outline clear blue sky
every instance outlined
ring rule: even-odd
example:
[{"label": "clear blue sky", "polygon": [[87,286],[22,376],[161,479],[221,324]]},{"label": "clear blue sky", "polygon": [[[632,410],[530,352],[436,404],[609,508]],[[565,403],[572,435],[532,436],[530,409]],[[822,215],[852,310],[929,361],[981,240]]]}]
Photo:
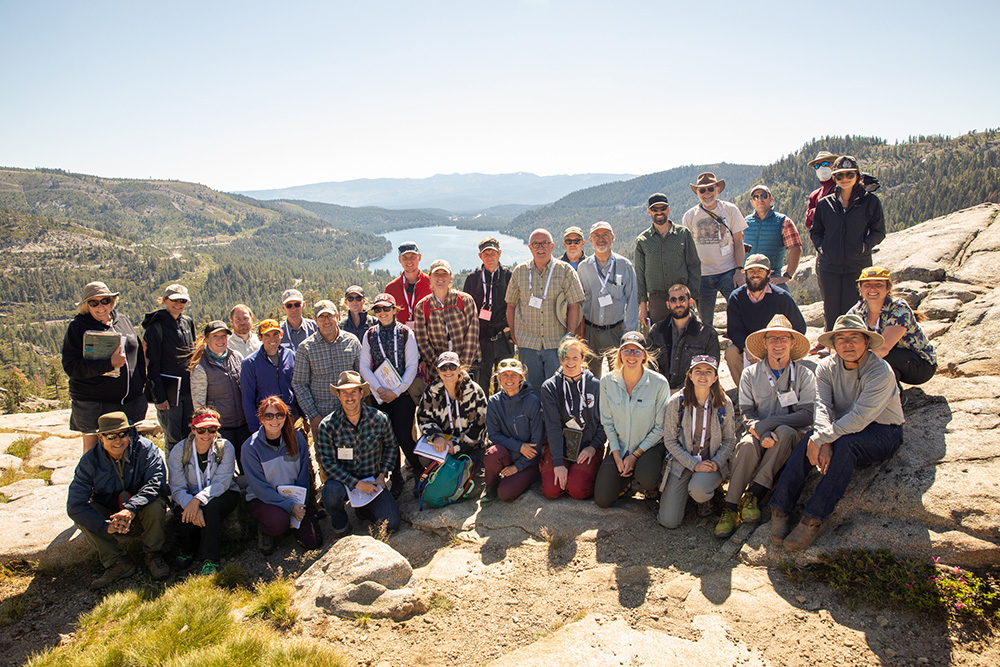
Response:
[{"label": "clear blue sky", "polygon": [[587,0],[345,2],[31,2],[0,0],[0,166],[54,167],[98,175],[195,181],[223,190],[258,189],[354,178],[424,177],[439,173],[648,173],[684,164],[716,162],[769,163],[815,137],[833,134],[877,135],[892,140],[915,134],[958,134],[1000,126],[996,39],[1000,2],[955,0],[951,2],[591,2]]}]

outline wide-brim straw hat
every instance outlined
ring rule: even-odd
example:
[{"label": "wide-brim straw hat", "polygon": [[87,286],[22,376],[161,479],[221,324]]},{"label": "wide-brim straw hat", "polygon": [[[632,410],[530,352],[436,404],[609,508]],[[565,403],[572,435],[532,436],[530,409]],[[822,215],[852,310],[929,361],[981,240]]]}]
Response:
[{"label": "wide-brim straw hat", "polygon": [[720,194],[725,188],[726,183],[725,179],[717,179],[713,172],[703,172],[698,176],[695,184],[689,184],[693,192],[698,195],[698,188],[715,186]]},{"label": "wide-brim straw hat", "polygon": [[370,388],[369,384],[363,380],[360,374],[354,371],[344,371],[340,373],[337,385],[330,384],[331,393],[337,394],[339,390],[357,387],[361,389],[362,397],[366,396],[369,392]]},{"label": "wide-brim straw hat", "polygon": [[820,335],[818,339],[819,343],[831,349],[835,349],[834,344],[834,337],[837,333],[852,332],[857,332],[865,334],[870,340],[869,348],[874,348],[881,347],[885,341],[881,334],[868,330],[863,320],[859,315],[853,314],[847,314],[838,317],[835,323],[833,330]]},{"label": "wide-brim straw hat", "polygon": [[789,356],[792,361],[804,358],[809,352],[810,344],[805,335],[793,329],[791,323],[785,315],[777,314],[770,321],[767,326],[747,336],[745,343],[746,348],[756,359],[764,359],[768,356],[764,339],[768,332],[782,332],[791,334],[793,339]]}]

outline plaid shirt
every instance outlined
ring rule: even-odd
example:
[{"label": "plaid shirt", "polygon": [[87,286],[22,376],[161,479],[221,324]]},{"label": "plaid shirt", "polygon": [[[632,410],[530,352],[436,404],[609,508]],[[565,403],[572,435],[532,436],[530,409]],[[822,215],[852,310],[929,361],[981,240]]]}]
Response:
[{"label": "plaid shirt", "polygon": [[478,309],[473,298],[467,293],[450,289],[443,302],[439,301],[433,293],[423,298],[415,307],[415,334],[421,360],[432,367],[441,353],[449,350],[456,352],[464,366],[470,366],[480,359]]},{"label": "plaid shirt", "polygon": [[[532,259],[518,266],[513,271],[506,295],[508,305],[516,305],[515,330],[518,346],[534,350],[556,348],[568,329],[557,318],[557,303],[563,296],[567,304],[583,302],[585,295],[578,274],[569,264],[553,258],[540,272]],[[540,308],[533,308],[528,304],[532,296],[542,298],[545,293],[550,267],[552,271],[551,284]]]},{"label": "plaid shirt", "polygon": [[[362,479],[383,474],[387,477],[398,456],[398,446],[387,417],[377,409],[363,405],[357,425],[351,423],[339,406],[323,419],[318,429],[315,445],[317,459],[326,477],[342,482],[350,490]],[[352,450],[353,459],[338,459],[338,449]]]},{"label": "plaid shirt", "polygon": [[790,249],[794,247],[801,247],[802,244],[800,236],[794,224],[790,218],[786,217],[783,222],[782,229],[782,238],[783,244],[786,249]]},{"label": "plaid shirt", "polygon": [[348,370],[359,371],[359,364],[361,345],[356,337],[340,329],[339,336],[332,342],[328,342],[319,331],[298,345],[292,379],[292,387],[299,406],[306,418],[311,419],[317,416],[329,415],[339,405],[339,401],[330,389],[330,385],[337,383],[340,373]]}]

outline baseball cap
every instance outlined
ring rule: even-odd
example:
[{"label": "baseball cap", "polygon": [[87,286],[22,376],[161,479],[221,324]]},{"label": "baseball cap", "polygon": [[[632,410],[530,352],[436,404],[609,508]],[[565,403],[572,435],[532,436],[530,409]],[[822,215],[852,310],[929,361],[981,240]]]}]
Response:
[{"label": "baseball cap", "polygon": [[299,290],[295,289],[287,289],[282,294],[282,305],[290,301],[304,301],[303,295]]}]

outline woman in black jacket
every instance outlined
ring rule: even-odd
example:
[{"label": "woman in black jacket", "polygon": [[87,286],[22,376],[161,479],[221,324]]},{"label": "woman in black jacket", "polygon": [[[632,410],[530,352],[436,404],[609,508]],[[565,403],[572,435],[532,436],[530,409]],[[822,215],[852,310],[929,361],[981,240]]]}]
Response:
[{"label": "woman in black jacket", "polygon": [[817,250],[817,273],[824,299],[824,314],[826,330],[832,330],[837,317],[846,313],[857,301],[855,280],[864,268],[872,265],[872,249],[886,237],[885,224],[881,204],[878,198],[865,190],[862,184],[859,164],[853,156],[842,156],[833,163],[833,174],[837,185],[833,193],[819,201],[810,234],[811,239]]},{"label": "woman in black jacket", "polygon": [[[104,282],[91,282],[85,286],[77,314],[68,327],[62,347],[62,365],[69,378],[69,390],[71,401],[70,429],[83,433],[84,453],[98,444],[98,417],[109,412],[123,411],[133,424],[145,418],[147,404],[143,392],[146,379],[146,367],[143,349],[128,317],[116,310],[119,292],[111,292]],[[85,358],[85,332],[97,332],[103,335],[117,335],[120,343],[108,358]]]}]

